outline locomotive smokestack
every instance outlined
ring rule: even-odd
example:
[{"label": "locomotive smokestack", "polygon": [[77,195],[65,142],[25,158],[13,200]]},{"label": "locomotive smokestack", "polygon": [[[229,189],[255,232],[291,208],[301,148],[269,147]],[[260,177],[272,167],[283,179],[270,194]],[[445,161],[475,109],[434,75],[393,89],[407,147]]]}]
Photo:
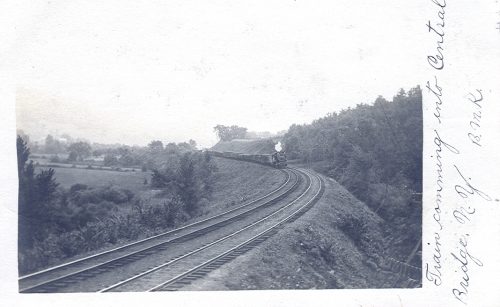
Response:
[{"label": "locomotive smokestack", "polygon": [[281,142],[278,142],[275,146],[275,150],[278,152],[281,152],[282,151],[282,147]]}]

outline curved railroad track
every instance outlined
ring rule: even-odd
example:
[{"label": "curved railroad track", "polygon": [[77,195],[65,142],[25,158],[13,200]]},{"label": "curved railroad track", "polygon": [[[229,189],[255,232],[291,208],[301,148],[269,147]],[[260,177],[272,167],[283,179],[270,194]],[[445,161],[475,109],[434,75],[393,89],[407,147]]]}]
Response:
[{"label": "curved railroad track", "polygon": [[[38,272],[20,277],[19,282],[20,292],[68,292],[91,291],[105,292],[110,290],[123,289],[124,284],[130,285],[132,280],[136,281],[147,275],[163,270],[167,267],[179,266],[182,262],[194,255],[205,255],[208,250],[221,249],[221,244],[227,244],[239,236],[233,233],[229,234],[222,231],[237,221],[241,221],[243,228],[235,232],[243,233],[268,217],[275,216],[275,212],[282,212],[291,205],[287,198],[297,198],[294,194],[303,193],[299,188],[302,176],[306,178],[310,187],[311,179],[310,175],[294,169],[282,170],[287,174],[285,182],[278,188],[259,198],[222,213],[149,238],[128,244],[114,249],[83,258]],[[150,266],[142,267],[139,272],[119,272],[121,268],[141,262],[141,259],[161,256],[165,251],[169,252],[174,251],[178,253],[174,257],[166,262],[163,258]],[[116,279],[116,276],[133,276],[124,280],[112,283],[93,283],[93,279],[104,274],[112,274]],[[184,244],[179,244],[190,241],[197,247],[191,250],[183,250]],[[284,201],[288,204],[280,207],[276,210],[274,205]],[[82,284],[82,287],[71,291],[71,286]],[[89,288],[84,285],[86,282],[93,285]],[[124,291],[142,291],[138,288]],[[205,237],[207,241],[195,242]]]},{"label": "curved railroad track", "polygon": [[[308,178],[308,188],[296,198],[271,214],[242,229],[235,231],[220,239],[183,256],[156,267],[116,284],[101,290],[100,292],[119,291],[152,291],[175,291],[197,279],[202,277],[226,263],[250,250],[266,240],[274,234],[287,223],[295,220],[308,210],[322,195],[324,191],[323,180],[318,176],[301,170]],[[195,255],[197,260],[189,259],[187,265],[177,265],[177,263]],[[194,261],[198,264],[193,265]]]}]

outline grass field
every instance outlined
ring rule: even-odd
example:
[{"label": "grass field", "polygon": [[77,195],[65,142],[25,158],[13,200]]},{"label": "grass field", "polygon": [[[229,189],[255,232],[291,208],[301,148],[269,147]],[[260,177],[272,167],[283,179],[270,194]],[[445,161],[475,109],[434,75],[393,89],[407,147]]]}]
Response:
[{"label": "grass field", "polygon": [[[121,188],[128,189],[135,193],[147,189],[150,185],[144,185],[144,180],[147,179],[148,183],[150,182],[151,174],[150,172],[124,172],[105,170],[86,169],[76,168],[54,168],[56,181],[64,188],[68,188],[77,183],[85,184],[91,187],[95,187],[112,184],[120,187]],[[37,167],[37,170],[48,169],[43,167]]]},{"label": "grass field", "polygon": [[[241,203],[249,199],[263,195],[277,187],[283,182],[285,176],[281,171],[267,166],[260,165],[255,163],[231,160],[222,158],[214,158],[218,169],[214,184],[214,191],[210,198],[205,210],[210,212],[222,210],[235,204]],[[121,188],[128,189],[135,193],[150,189],[149,185],[151,177],[151,172],[126,172],[80,168],[72,168],[54,167],[56,180],[63,188],[69,188],[73,185],[78,183],[87,185],[90,187],[97,187],[107,185],[115,185]],[[36,167],[37,171],[43,169],[47,169],[47,167]],[[148,182],[147,186],[144,183],[146,178]]]}]

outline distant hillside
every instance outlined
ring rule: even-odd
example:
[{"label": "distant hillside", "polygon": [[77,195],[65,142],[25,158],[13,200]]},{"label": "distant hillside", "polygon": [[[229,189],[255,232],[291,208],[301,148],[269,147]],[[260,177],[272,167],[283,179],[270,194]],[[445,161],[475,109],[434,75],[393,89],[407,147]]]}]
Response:
[{"label": "distant hillside", "polygon": [[275,152],[275,145],[277,142],[270,138],[264,139],[236,139],[229,141],[221,141],[212,147],[212,150],[221,151],[227,151],[240,153],[253,154],[269,154]]}]

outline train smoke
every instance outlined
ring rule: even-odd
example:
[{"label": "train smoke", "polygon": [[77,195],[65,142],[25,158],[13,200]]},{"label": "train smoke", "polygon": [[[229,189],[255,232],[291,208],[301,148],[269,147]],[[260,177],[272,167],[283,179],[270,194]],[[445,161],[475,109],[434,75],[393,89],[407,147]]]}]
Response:
[{"label": "train smoke", "polygon": [[278,152],[282,151],[282,147],[281,142],[278,142],[275,146],[275,150]]}]

